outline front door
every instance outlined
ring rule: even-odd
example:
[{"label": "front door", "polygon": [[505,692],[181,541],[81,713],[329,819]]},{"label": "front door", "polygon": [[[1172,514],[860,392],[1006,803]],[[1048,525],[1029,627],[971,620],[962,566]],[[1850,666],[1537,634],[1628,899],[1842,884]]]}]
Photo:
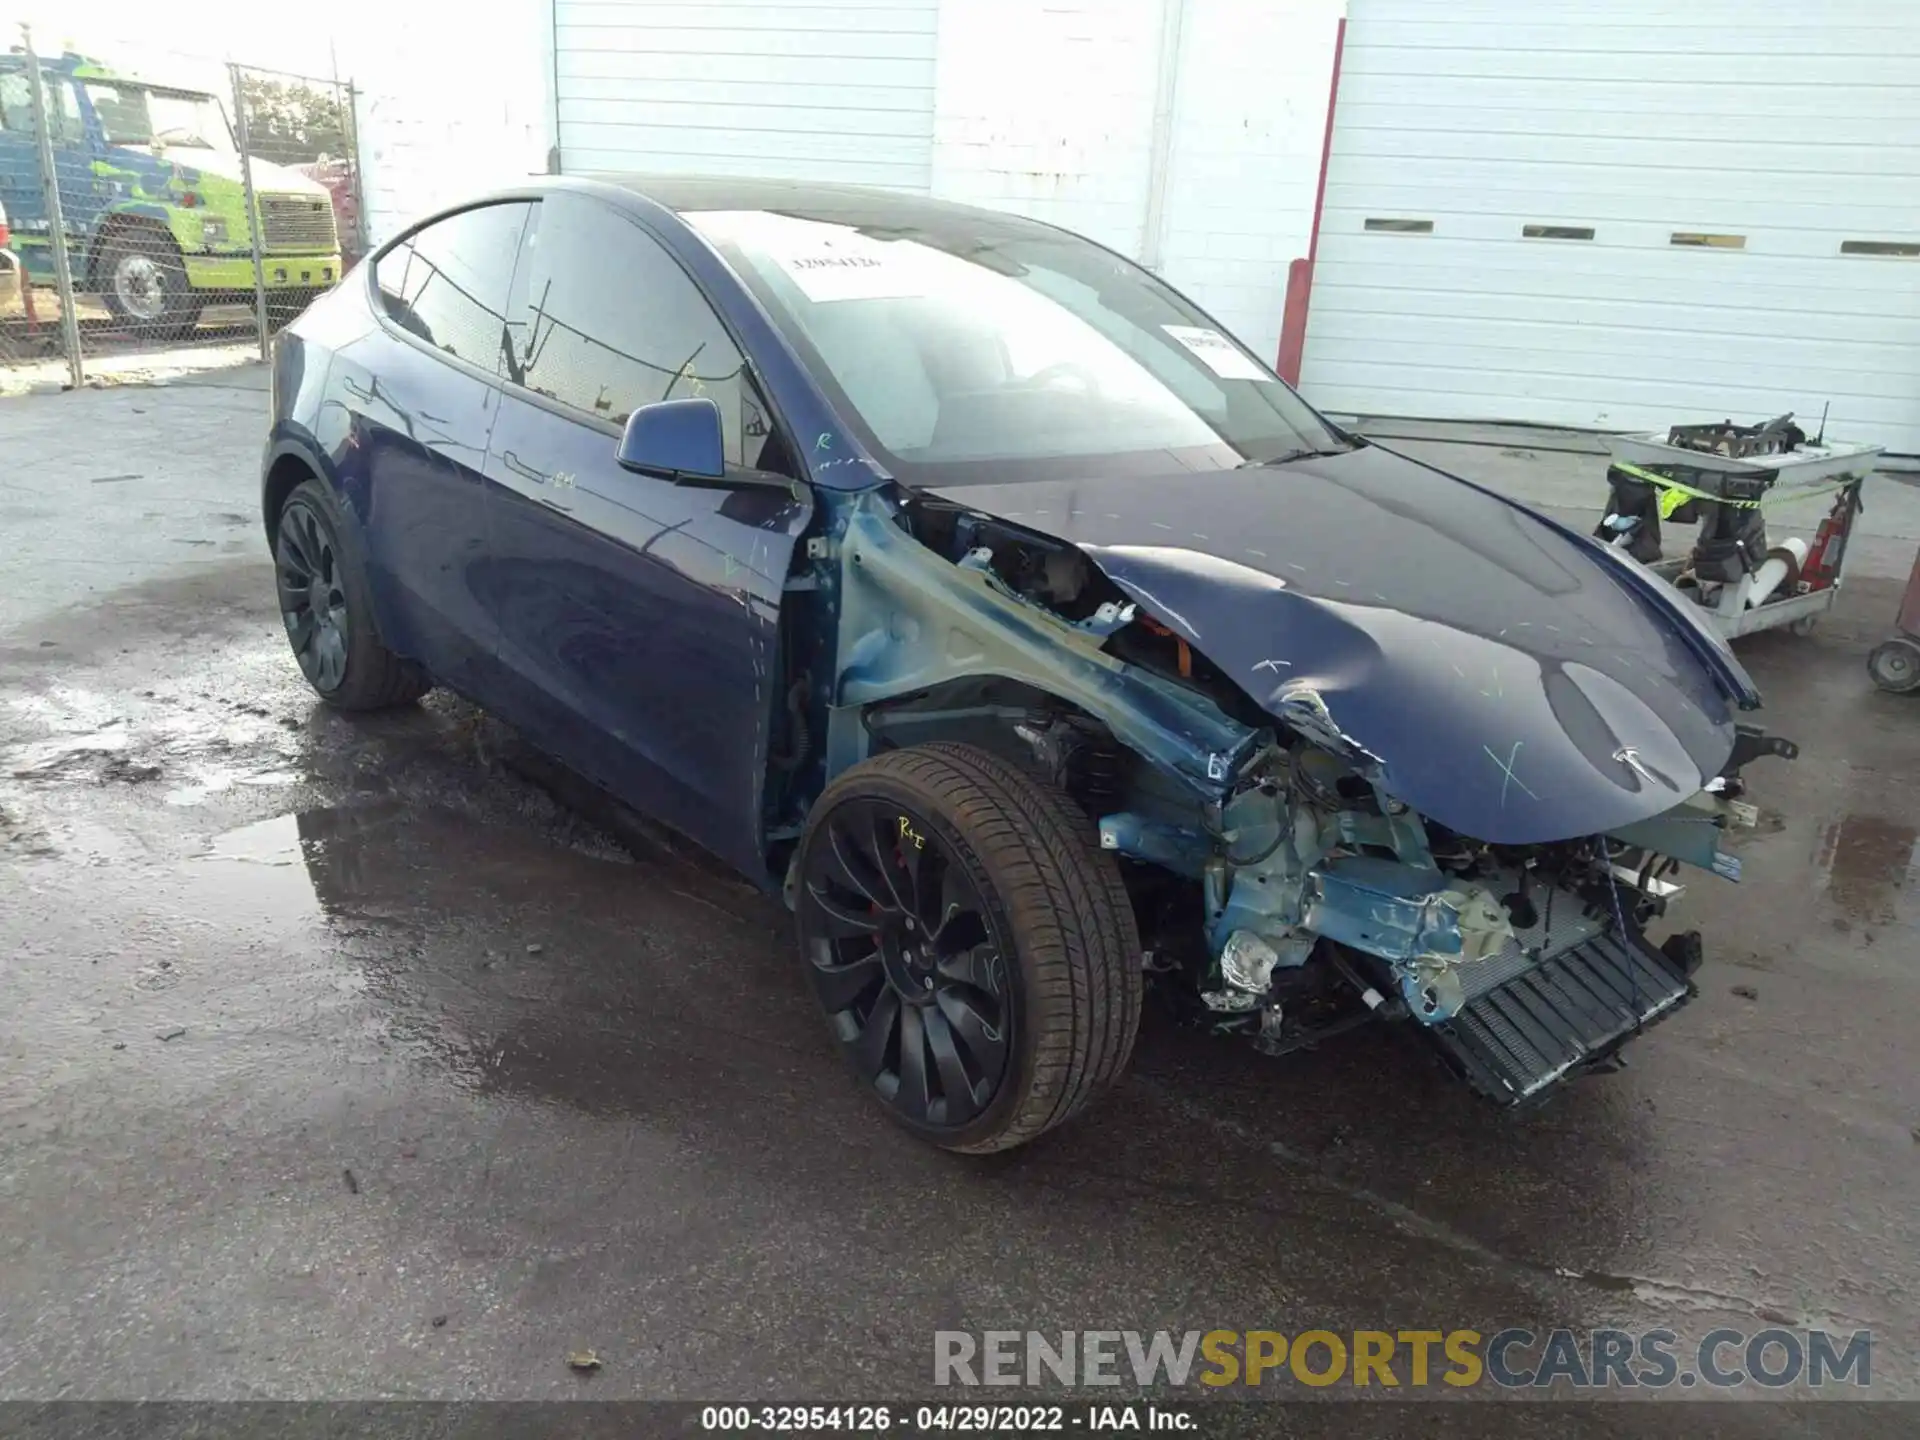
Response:
[{"label": "front door", "polygon": [[482,593],[497,624],[505,714],[551,751],[628,801],[751,873],[760,873],[761,791],[771,715],[787,693],[776,623],[792,548],[811,511],[806,490],[795,485],[691,486],[624,472],[613,459],[622,423],[634,407],[659,399],[706,394],[726,417],[728,461],[739,468],[781,467],[785,450],[727,332],[687,274],[640,224],[591,197],[561,194],[542,199],[516,274],[508,378],[486,465],[492,549]]},{"label": "front door", "polygon": [[[29,274],[42,285],[54,284],[50,215],[43,178],[33,92],[23,56],[0,57],[0,205],[8,216],[14,249]],[[65,226],[77,283],[84,283],[85,237],[98,212],[97,184],[91,173],[90,155],[83,145],[80,116],[71,82],[64,76],[43,70],[42,98],[52,130],[53,150]]]},{"label": "front door", "polygon": [[492,616],[477,598],[476,579],[489,543],[483,492],[484,460],[501,398],[495,368],[503,347],[508,293],[529,204],[510,202],[461,211],[424,228],[383,255],[375,266],[379,300],[390,324],[338,350],[330,382],[352,415],[352,435],[341,468],[349,499],[362,522],[382,630],[391,648],[423,663],[439,682],[480,699],[488,695],[496,646]]}]

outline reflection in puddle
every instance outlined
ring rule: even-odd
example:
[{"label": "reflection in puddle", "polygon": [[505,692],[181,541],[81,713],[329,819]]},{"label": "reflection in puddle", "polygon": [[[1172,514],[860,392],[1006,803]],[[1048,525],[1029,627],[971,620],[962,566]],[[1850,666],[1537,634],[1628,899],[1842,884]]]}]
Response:
[{"label": "reflection in puddle", "polygon": [[[362,880],[364,846],[379,836],[390,850],[381,864],[391,870],[403,846],[396,846],[393,831],[404,826],[397,808],[377,806],[362,809],[317,809],[281,815],[230,830],[216,837],[201,859],[275,868],[299,867],[308,899],[328,911],[345,908]],[[431,828],[429,821],[409,821],[411,829]]]},{"label": "reflection in puddle", "polygon": [[302,860],[298,815],[286,814],[244,826],[216,837],[204,858],[274,865],[291,865]]},{"label": "reflection in puddle", "polygon": [[[194,860],[195,897],[228,927],[253,928],[267,954],[305,974],[327,994],[347,993],[366,1005],[351,1025],[355,1045],[371,1043],[368,1055],[403,1058],[474,1092],[556,1100],[593,1112],[643,1113],[682,1066],[766,1069],[765,1044],[747,1034],[715,1048],[703,1021],[681,1021],[713,1007],[746,1006],[764,982],[754,963],[740,964],[744,945],[755,956],[784,940],[783,916],[743,904],[737,892],[694,893],[680,888],[697,880],[556,844],[452,810],[379,803],[285,814],[222,833]],[[287,993],[274,981],[273,1004],[285,1006]]]},{"label": "reflection in puddle", "polygon": [[166,793],[165,800],[169,805],[186,807],[201,804],[210,797],[236,787],[274,787],[299,783],[303,777],[294,772],[280,769],[253,771],[232,770],[213,767],[194,767],[192,773],[193,783],[176,787]]},{"label": "reflection in puddle", "polygon": [[1920,830],[1910,824],[1874,814],[1851,814],[1829,824],[1820,833],[1814,860],[1815,872],[1831,900],[1850,917],[1873,923],[1893,923],[1905,908],[1903,900],[1912,885],[1920,860],[1915,849]]}]

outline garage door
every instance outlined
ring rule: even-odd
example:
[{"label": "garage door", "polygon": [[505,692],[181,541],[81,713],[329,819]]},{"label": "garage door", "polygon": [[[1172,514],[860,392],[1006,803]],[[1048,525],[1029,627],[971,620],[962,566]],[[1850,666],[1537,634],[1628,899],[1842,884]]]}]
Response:
[{"label": "garage door", "polygon": [[696,172],[839,181],[925,191],[931,178],[937,0],[838,0],[834,5],[724,0],[555,0],[554,78],[561,166],[564,173]]},{"label": "garage door", "polygon": [[1304,392],[1336,413],[1517,420],[1602,428],[1652,428],[1685,419],[1818,414],[1831,402],[1830,433],[1920,453],[1920,9],[1872,0],[1698,0],[1678,7],[1665,0],[1472,0],[1442,8],[1423,0],[1351,0],[1303,369]]}]

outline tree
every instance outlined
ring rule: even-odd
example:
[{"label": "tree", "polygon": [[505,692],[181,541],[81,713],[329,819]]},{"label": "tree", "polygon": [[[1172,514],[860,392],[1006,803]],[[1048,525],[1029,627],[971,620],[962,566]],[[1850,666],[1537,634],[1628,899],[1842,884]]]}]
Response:
[{"label": "tree", "polygon": [[355,156],[351,119],[344,89],[311,85],[296,80],[271,77],[242,70],[240,86],[246,110],[249,146],[255,156],[272,163],[291,165],[306,164],[323,158],[351,159]]}]

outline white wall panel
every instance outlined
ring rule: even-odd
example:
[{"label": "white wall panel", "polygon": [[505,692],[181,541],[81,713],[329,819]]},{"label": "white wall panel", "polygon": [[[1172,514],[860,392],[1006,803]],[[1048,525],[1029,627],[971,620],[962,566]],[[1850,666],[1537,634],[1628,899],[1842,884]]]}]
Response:
[{"label": "white wall panel", "polygon": [[552,53],[561,166],[566,173],[697,172],[845,182],[925,192],[931,179],[937,0],[858,0],[834,5],[710,0],[695,5],[657,0],[554,0]]},{"label": "white wall panel", "polygon": [[[1845,241],[1920,242],[1920,8],[1857,0],[1786,6],[1755,0],[1616,0],[1604,7],[1568,0],[1475,0],[1442,8],[1412,0],[1352,0],[1303,373],[1307,395],[1330,410],[1646,429],[1688,419],[1819,413],[1831,401],[1830,433],[1920,452],[1920,259],[1843,254]],[[1738,237],[1738,248],[1675,246],[1675,232]],[[1528,225],[1591,228],[1592,239],[1527,238]],[[1428,234],[1368,230],[1368,219],[1430,223]]]}]

